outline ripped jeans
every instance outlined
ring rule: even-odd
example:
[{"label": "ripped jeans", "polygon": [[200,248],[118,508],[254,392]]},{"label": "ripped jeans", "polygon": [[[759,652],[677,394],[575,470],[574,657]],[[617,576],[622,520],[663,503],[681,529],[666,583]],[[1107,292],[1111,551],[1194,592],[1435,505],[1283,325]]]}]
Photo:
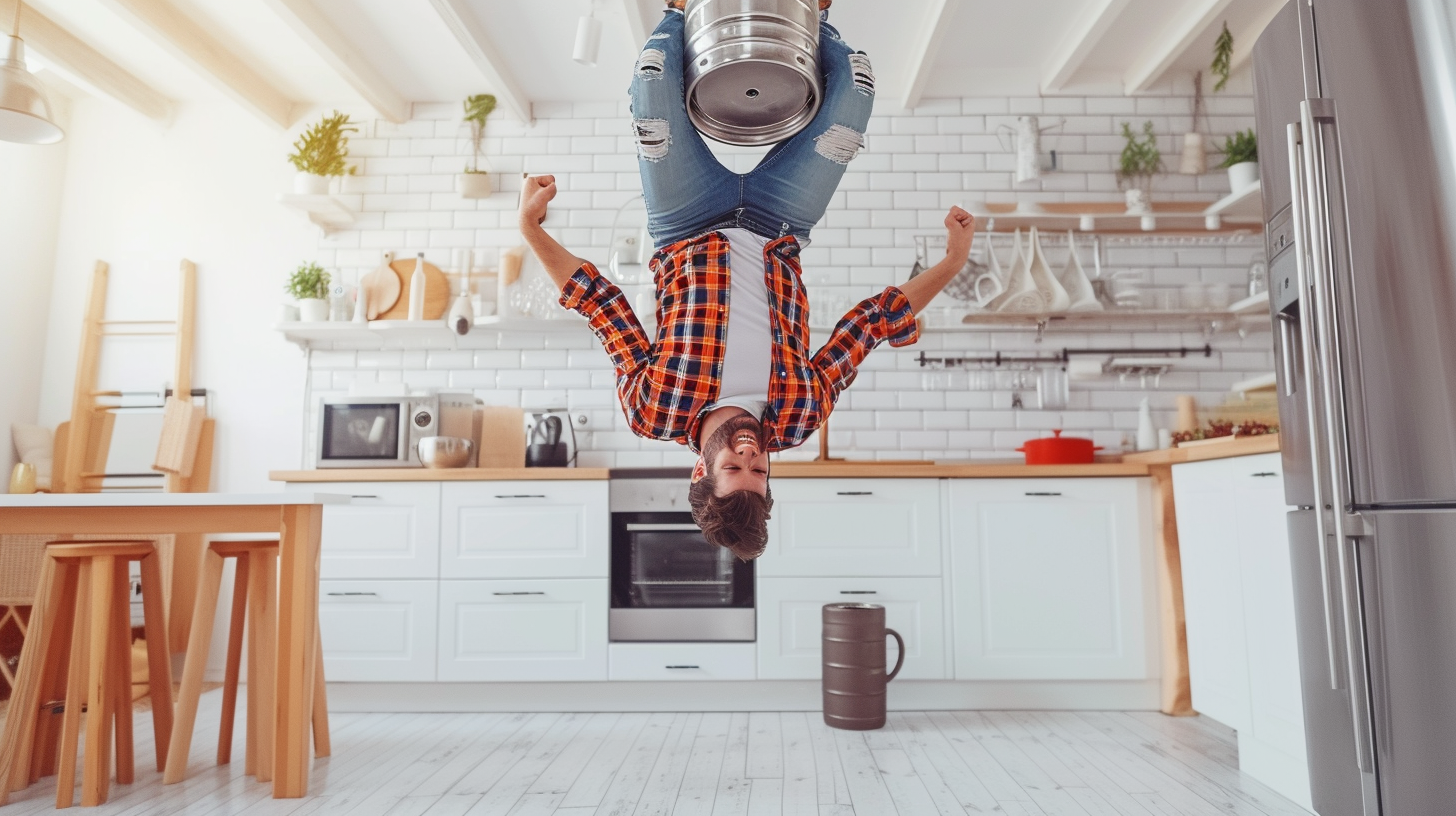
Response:
[{"label": "ripped jeans", "polygon": [[852,158],[859,152],[874,102],[874,78],[867,56],[853,51],[827,23],[821,24],[819,59],[825,87],[823,106],[806,129],[777,145],[747,174],[733,173],[717,160],[689,119],[686,109],[684,75],[684,15],[669,10],[646,44],[635,70],[630,92],[634,131],[651,236],[657,248],[720,228],[741,227],[771,239],[792,234],[805,241],[814,225],[822,218]]}]

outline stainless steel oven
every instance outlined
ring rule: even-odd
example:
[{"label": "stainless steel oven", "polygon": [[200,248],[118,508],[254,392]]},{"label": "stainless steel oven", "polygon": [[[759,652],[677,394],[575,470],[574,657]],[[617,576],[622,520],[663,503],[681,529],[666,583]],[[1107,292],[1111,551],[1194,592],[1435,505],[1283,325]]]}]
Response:
[{"label": "stainless steel oven", "polygon": [[611,641],[695,642],[755,640],[754,564],[741,562],[729,551],[708,543],[692,519],[687,499],[688,470],[613,471],[610,484],[611,536],[611,606],[608,633]]}]

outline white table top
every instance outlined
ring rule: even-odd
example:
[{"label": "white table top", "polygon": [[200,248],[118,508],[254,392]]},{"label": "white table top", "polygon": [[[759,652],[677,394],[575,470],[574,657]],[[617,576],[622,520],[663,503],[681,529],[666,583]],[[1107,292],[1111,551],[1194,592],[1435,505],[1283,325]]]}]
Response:
[{"label": "white table top", "polygon": [[149,493],[7,494],[0,495],[0,511],[11,508],[85,508],[158,507],[281,506],[347,504],[352,501],[349,495],[323,493],[274,492],[241,494],[227,493]]}]

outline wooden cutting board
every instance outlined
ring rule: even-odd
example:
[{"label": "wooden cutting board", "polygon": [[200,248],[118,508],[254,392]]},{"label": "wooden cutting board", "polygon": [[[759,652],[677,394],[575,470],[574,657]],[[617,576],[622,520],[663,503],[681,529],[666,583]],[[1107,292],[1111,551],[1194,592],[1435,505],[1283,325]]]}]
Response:
[{"label": "wooden cutting board", "polygon": [[[449,280],[439,268],[426,261],[424,265],[425,279],[425,288],[423,320],[437,320],[443,317],[449,306],[450,294]],[[416,258],[395,260],[390,266],[399,277],[401,295],[392,307],[379,315],[377,319],[386,320],[404,320],[408,318],[410,280],[416,264]]]},{"label": "wooden cutting board", "polygon": [[390,265],[394,258],[393,252],[386,252],[381,265],[365,275],[360,282],[360,297],[366,308],[366,317],[371,320],[376,319],[395,305],[399,299],[401,288],[399,276]]}]

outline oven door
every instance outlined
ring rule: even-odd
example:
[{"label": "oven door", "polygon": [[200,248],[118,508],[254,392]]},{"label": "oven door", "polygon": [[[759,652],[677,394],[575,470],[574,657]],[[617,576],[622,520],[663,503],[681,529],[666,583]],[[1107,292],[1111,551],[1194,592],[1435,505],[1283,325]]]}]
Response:
[{"label": "oven door", "polygon": [[355,400],[351,401],[325,401],[320,405],[317,467],[322,468],[399,467],[412,465],[408,442],[408,405],[406,401]]},{"label": "oven door", "polygon": [[708,641],[755,641],[754,588],[754,563],[739,562],[730,551],[709,544],[688,513],[614,513],[612,537],[612,605],[608,629],[611,641],[703,642]]}]

